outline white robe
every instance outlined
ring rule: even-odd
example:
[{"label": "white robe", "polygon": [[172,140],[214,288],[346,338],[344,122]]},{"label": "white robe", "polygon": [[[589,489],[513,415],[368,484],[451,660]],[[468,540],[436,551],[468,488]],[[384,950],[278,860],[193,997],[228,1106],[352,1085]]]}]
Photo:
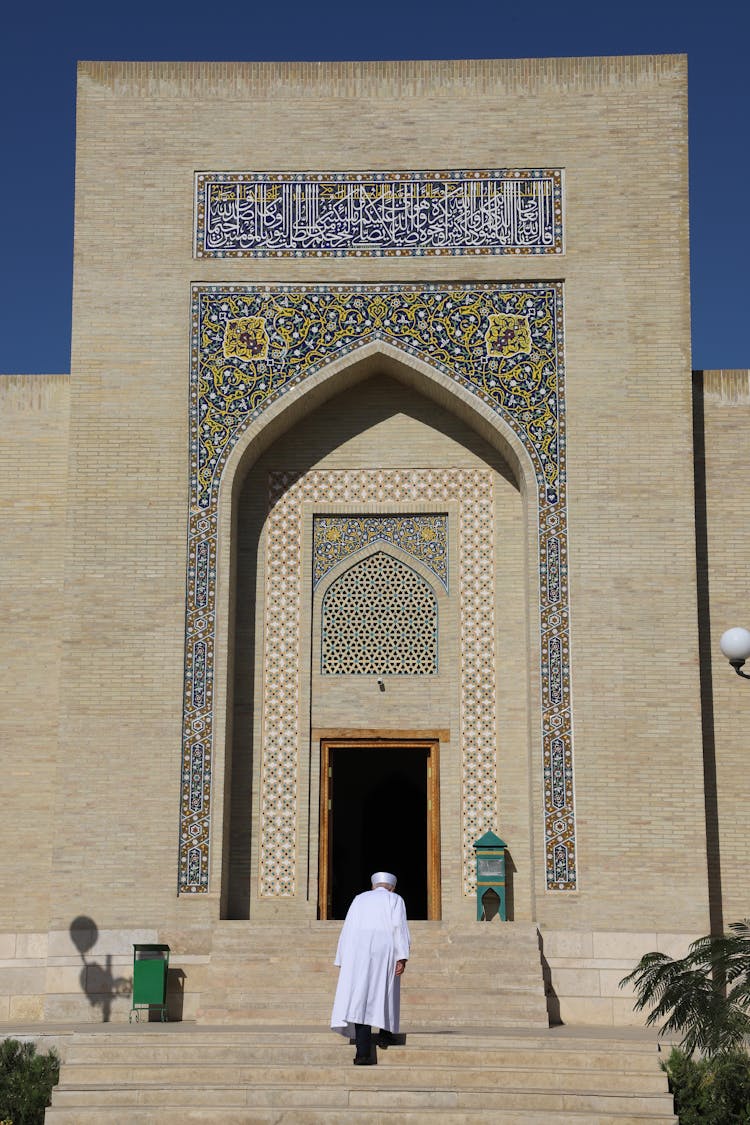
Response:
[{"label": "white robe", "polygon": [[399,1030],[400,994],[400,978],[395,975],[396,961],[409,958],[410,940],[404,900],[398,895],[382,887],[357,895],[349,908],[340,937],[334,965],[341,966],[331,1020],[331,1028],[350,1038],[354,1036],[354,1024],[359,1023],[394,1032]]}]

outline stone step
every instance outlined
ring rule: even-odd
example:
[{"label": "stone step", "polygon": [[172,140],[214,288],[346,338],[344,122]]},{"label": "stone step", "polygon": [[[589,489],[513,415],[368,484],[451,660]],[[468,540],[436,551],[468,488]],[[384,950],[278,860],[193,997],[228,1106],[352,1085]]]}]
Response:
[{"label": "stone step", "polygon": [[[66,1050],[66,1065],[119,1063],[123,1065],[141,1064],[145,1061],[164,1064],[173,1063],[192,1065],[217,1062],[230,1065],[265,1063],[287,1059],[298,1049],[307,1063],[316,1065],[340,1063],[342,1058],[342,1036],[330,1033],[328,1043],[310,1043],[305,1039],[298,1048],[271,1042],[227,1042],[159,1042],[155,1040],[117,1044],[74,1043]],[[403,1065],[420,1066],[498,1066],[531,1067],[541,1064],[562,1068],[582,1068],[603,1071],[619,1070],[653,1072],[653,1053],[626,1050],[604,1050],[598,1045],[584,1053],[579,1049],[548,1049],[538,1042],[525,1045],[494,1047],[482,1045],[459,1047],[451,1044],[443,1046],[413,1045],[408,1042],[388,1048],[389,1056]]]},{"label": "stone step", "polygon": [[[149,1049],[158,1042],[181,1044],[185,1047],[216,1044],[282,1044],[292,1050],[299,1041],[321,1045],[341,1042],[341,1037],[318,1025],[310,1025],[293,1029],[273,1027],[240,1029],[189,1023],[157,1023],[137,1025],[93,1025],[75,1032],[73,1044],[94,1045],[135,1043]],[[405,1037],[405,1045],[429,1047],[437,1040],[456,1048],[474,1048],[480,1041],[490,1052],[530,1046],[543,1051],[568,1051],[587,1054],[597,1050],[619,1054],[629,1052],[653,1057],[657,1049],[655,1035],[629,1034],[626,1029],[620,1034],[613,1028],[603,1034],[582,1029],[574,1033],[560,1029],[541,1034],[520,1029],[479,1037],[477,1032],[452,1031],[447,1041],[437,1025],[430,1030],[411,1033]]]},{"label": "stone step", "polygon": [[[281,1005],[271,997],[265,1003],[253,997],[247,998],[231,996],[216,999],[217,1008],[200,1008],[198,1015],[200,1022],[255,1026],[273,1025],[286,1027],[312,1021],[323,1027],[329,1027],[331,1011],[331,998],[316,1005],[301,999],[293,1009],[287,1004]],[[457,1006],[444,1006],[440,1013],[440,1026],[442,1030],[462,1027],[481,1028],[485,1027],[542,1029],[549,1026],[546,1005],[541,997],[537,1002],[511,1003],[505,997],[502,1003],[494,1009],[478,1002],[473,1011],[467,1011]],[[403,1006],[401,1026],[406,1031],[422,1031],[435,1025],[435,1008],[426,1001],[422,1009],[416,1004]]]},{"label": "stone step", "polygon": [[[654,1114],[618,1112],[555,1111],[553,1120],[548,1109],[538,1111],[505,1109],[492,1104],[491,1109],[455,1109],[449,1106],[412,1109],[404,1106],[386,1107],[379,1104],[379,1098],[371,1099],[355,1100],[344,1108],[324,1107],[256,1107],[234,1108],[220,1104],[195,1107],[189,1110],[162,1106],[158,1109],[158,1125],[185,1125],[186,1121],[208,1125],[294,1125],[325,1125],[329,1122],[352,1122],[355,1113],[358,1125],[380,1125],[386,1120],[409,1125],[433,1125],[437,1114],[441,1125],[467,1125],[474,1122],[490,1120],[498,1125],[678,1125],[677,1117],[667,1112]],[[93,1106],[53,1107],[46,1110],[45,1125],[154,1125],[154,1107],[115,1107]]]},{"label": "stone step", "polygon": [[[204,1018],[209,1022],[218,1021],[229,1027],[261,1027],[273,1024],[278,1027],[287,1027],[296,1022],[297,1014],[305,1020],[317,1014],[302,1010],[293,1017],[286,1012],[276,1013],[270,1008],[255,1009],[242,1007],[232,1010],[225,1007],[214,1011],[210,1009],[199,1011],[199,1017]],[[521,1027],[531,1030],[540,1030],[548,1026],[547,1016],[501,1014],[492,1017],[493,1027],[499,1029],[509,1029]],[[488,1016],[486,1012],[477,1014],[475,1018],[467,1018],[465,1013],[450,1013],[441,1020],[441,1030],[446,1031],[461,1027],[476,1029],[484,1029],[488,1024]],[[434,1013],[425,1013],[424,1019],[410,1018],[409,1027],[411,1031],[423,1031],[434,1026]],[[321,1013],[320,1023],[327,1023],[330,1016],[330,1009],[325,1013]]]},{"label": "stone step", "polygon": [[[463,928],[435,923],[422,923],[423,928],[411,922],[410,926],[413,948],[425,951],[453,947],[469,950],[483,949],[498,952],[540,947],[538,933],[534,926],[522,926],[512,923],[496,928],[474,924],[475,928]],[[212,948],[214,952],[234,952],[245,949],[249,952],[262,947],[282,951],[290,948],[290,928],[281,928],[260,923],[243,922],[239,923],[220,923],[213,933]],[[328,923],[315,923],[313,928],[295,925],[295,948],[300,947],[319,950],[331,949],[335,951],[342,924],[338,922],[328,927]]]},{"label": "stone step", "polygon": [[[481,935],[483,939],[510,940],[536,934],[537,930],[534,923],[513,921],[490,924],[467,920],[456,921],[412,919],[408,923],[412,935],[416,934],[421,938],[428,936],[446,936],[452,940],[467,936]],[[251,929],[278,937],[288,938],[290,926],[287,922],[255,920],[228,920],[224,919],[215,924],[214,937],[222,938],[240,935]],[[295,920],[292,924],[296,934],[309,933],[316,935],[338,936],[344,921],[311,919]]]},{"label": "stone step", "polygon": [[[215,987],[233,987],[239,983],[261,987],[295,990],[300,988],[322,990],[335,988],[339,970],[331,963],[316,964],[307,960],[304,965],[287,966],[280,962],[267,960],[257,964],[229,961],[213,966],[210,979]],[[541,973],[538,968],[529,966],[527,962],[511,969],[504,967],[494,968],[490,977],[484,976],[484,970],[475,964],[443,965],[428,966],[418,963],[408,965],[402,987],[444,987],[457,983],[473,991],[483,991],[488,987],[497,992],[521,991],[540,987]]]},{"label": "stone step", "polygon": [[[245,953],[252,958],[265,955],[281,960],[296,960],[303,954],[322,956],[335,952],[340,927],[327,932],[296,926],[292,937],[288,928],[278,929],[255,923],[242,923],[242,928],[226,933],[220,924],[213,934],[212,954],[237,956]],[[505,936],[500,940],[483,938],[487,931],[480,928],[464,933],[451,926],[412,934],[413,954],[425,959],[460,956],[475,960],[478,952],[523,959],[530,951],[539,952],[538,932],[532,927],[504,931]]]},{"label": "stone step", "polygon": [[[124,1085],[113,1091],[83,1086],[55,1089],[52,1105],[59,1108],[70,1105],[91,1106],[200,1106],[205,1105],[240,1106],[307,1106],[311,1105],[338,1107],[363,1103],[368,1094],[373,1097],[373,1103],[386,1108],[405,1107],[482,1109],[498,1100],[498,1090],[490,1086],[470,1090],[416,1089],[407,1091],[380,1087],[375,1091],[364,1085],[342,1084],[336,1087],[320,1087],[312,1085],[282,1089],[272,1086],[157,1086],[142,1088]],[[671,1113],[671,1101],[668,1094],[632,1095],[536,1091],[532,1089],[518,1090],[503,1088],[502,1093],[502,1109],[511,1110],[597,1112],[626,1112],[630,1114]]]},{"label": "stone step", "polygon": [[[307,966],[292,969],[277,963],[266,963],[263,967],[228,962],[209,969],[211,989],[220,990],[268,991],[273,989],[278,993],[328,994],[333,995],[338,979],[338,969],[331,964],[319,969]],[[429,968],[422,966],[408,966],[402,981],[402,997],[416,990],[445,990],[457,988],[469,993],[508,995],[542,990],[543,982],[541,970],[527,965],[511,971],[502,970],[486,975],[475,966],[469,969]]]},{"label": "stone step", "polygon": [[234,1125],[269,1122],[302,1124],[355,1119],[364,1124],[387,1121],[441,1125],[482,1119],[510,1125],[676,1125],[665,1075],[659,1069],[654,1041],[626,1035],[618,1038],[553,1032],[536,1033],[516,1028],[508,1032],[459,1030],[446,1036],[435,1024],[427,1032],[408,1032],[405,1043],[377,1051],[377,1067],[352,1068],[353,1049],[344,1039],[322,1029],[242,1028],[177,1025],[127,1025],[75,1033],[69,1045],[46,1122],[109,1125],[198,1122]]},{"label": "stone step", "polygon": [[[492,1025],[502,1015],[523,1014],[536,1015],[547,1011],[544,997],[538,993],[487,993],[462,990],[459,998],[448,990],[424,989],[402,998],[402,1022],[407,1026],[429,1011],[434,1024],[436,1014],[443,1023],[449,1016],[466,1017],[468,1023],[476,1024],[477,1019],[484,1019],[486,1025]],[[287,1025],[294,1025],[307,1013],[307,1022],[317,1022],[327,1026],[333,1000],[332,991],[318,994],[300,994],[255,990],[214,990],[212,998],[216,1007],[236,1010],[242,1007],[273,1011],[280,1018],[285,1018]]]},{"label": "stone step", "polygon": [[[480,926],[476,932],[457,932],[453,929],[416,931],[411,926],[412,947],[427,950],[445,948],[450,946],[467,949],[488,949],[499,952],[539,946],[538,932],[534,929],[527,929],[510,931],[500,938],[482,931]],[[290,948],[289,930],[275,930],[256,923],[244,923],[245,929],[225,934],[220,928],[214,931],[212,941],[212,950],[233,950],[245,948],[249,951],[260,946],[282,950]],[[337,926],[336,931],[322,932],[294,927],[295,943],[309,948],[336,950],[341,927]]]},{"label": "stone step", "polygon": [[[664,1091],[663,1077],[656,1068],[651,1072],[610,1071],[604,1072],[537,1067],[452,1065],[448,1066],[423,1065],[416,1069],[413,1065],[393,1063],[389,1060],[367,1070],[367,1081],[375,1087],[386,1086],[405,1090],[417,1088],[438,1089],[494,1088],[496,1092],[509,1088],[567,1091],[607,1094],[657,1094]],[[268,1063],[222,1064],[208,1061],[200,1066],[201,1084],[205,1086],[264,1085],[287,1088],[297,1085],[322,1087],[335,1086],[342,1082],[342,1070],[349,1070],[342,1047],[342,1061],[333,1065],[318,1065],[312,1071],[303,1059],[295,1064]],[[182,1063],[120,1063],[108,1062],[100,1065],[83,1063],[64,1067],[59,1088],[136,1085],[142,1087],[163,1085],[178,1086],[195,1082],[196,1066]]]},{"label": "stone step", "polygon": [[[534,986],[526,983],[514,989],[488,983],[482,987],[480,981],[473,985],[464,978],[454,982],[443,980],[436,983],[422,982],[414,978],[404,982],[401,991],[402,1008],[408,1005],[422,1005],[426,1002],[436,1005],[436,1013],[440,1011],[442,1005],[465,1006],[476,1003],[478,998],[485,997],[490,1004],[500,1000],[512,1003],[521,1003],[528,998],[543,996],[541,975]],[[316,1006],[323,1002],[332,1003],[336,985],[336,977],[332,976],[328,981],[311,981],[309,987],[300,984],[292,985],[284,981],[249,982],[240,978],[222,986],[217,983],[212,985],[213,996],[224,998],[231,995],[261,1002],[268,999],[280,1003],[290,998],[294,1001],[305,999]]]},{"label": "stone step", "polygon": [[[508,951],[467,949],[462,947],[429,950],[412,946],[409,970],[442,971],[486,972],[489,965],[492,971],[508,973],[527,967],[540,960],[539,948],[531,947]],[[334,967],[336,945],[325,949],[302,947],[293,955],[287,952],[280,952],[264,947],[253,949],[212,949],[211,960],[218,964],[242,966],[254,971],[261,971],[269,966],[284,965],[291,971],[307,971],[311,968],[318,971],[328,971]]]},{"label": "stone step", "polygon": [[[448,991],[424,990],[402,998],[402,1030],[414,1030],[436,1025],[436,1013],[441,1027],[482,1026],[544,1028],[549,1024],[545,997],[539,993],[491,994],[463,992],[460,998]],[[215,990],[211,997],[211,1006],[204,1002],[198,1013],[199,1023],[245,1022],[256,1025],[264,1023],[287,1026],[310,1023],[328,1027],[331,1012],[332,994],[309,996],[238,990]]]},{"label": "stone step", "polygon": [[[478,950],[455,948],[427,951],[422,948],[412,948],[408,971],[457,972],[484,973],[489,972],[510,974],[540,962],[539,950],[531,947],[510,952]],[[332,949],[320,950],[302,947],[295,955],[275,952],[266,948],[251,950],[212,950],[211,961],[222,966],[242,966],[252,971],[261,972],[271,966],[284,965],[290,972],[313,971],[325,972],[335,968],[334,960],[336,951],[335,945]]]}]

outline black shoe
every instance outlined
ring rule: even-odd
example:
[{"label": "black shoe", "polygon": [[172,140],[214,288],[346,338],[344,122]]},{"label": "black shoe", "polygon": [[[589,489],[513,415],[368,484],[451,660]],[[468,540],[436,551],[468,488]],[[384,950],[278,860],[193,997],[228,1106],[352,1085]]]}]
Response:
[{"label": "black shoe", "polygon": [[353,1065],[360,1065],[365,1066],[372,1065],[376,1065],[376,1060],[370,1055],[361,1055],[363,1056],[356,1055],[353,1061]]},{"label": "black shoe", "polygon": [[396,1045],[399,1041],[396,1036],[396,1035],[389,1031],[385,1030],[381,1030],[378,1035],[376,1040],[378,1047],[385,1049],[390,1046]]}]

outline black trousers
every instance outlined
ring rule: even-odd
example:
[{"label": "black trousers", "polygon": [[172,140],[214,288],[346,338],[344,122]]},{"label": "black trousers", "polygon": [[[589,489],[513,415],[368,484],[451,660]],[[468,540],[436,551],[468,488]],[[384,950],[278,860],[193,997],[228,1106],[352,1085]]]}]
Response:
[{"label": "black trousers", "polygon": [[372,1050],[372,1028],[368,1025],[355,1023],[355,1035],[356,1055],[359,1057],[369,1057]]}]

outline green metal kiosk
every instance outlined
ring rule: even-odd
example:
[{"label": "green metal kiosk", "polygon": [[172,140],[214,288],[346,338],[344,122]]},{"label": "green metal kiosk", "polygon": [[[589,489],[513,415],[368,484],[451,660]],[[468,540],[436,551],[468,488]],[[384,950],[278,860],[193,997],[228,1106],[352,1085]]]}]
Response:
[{"label": "green metal kiosk", "polygon": [[161,944],[133,944],[133,982],[132,1005],[129,1017],[129,1022],[139,1022],[142,1010],[148,1013],[153,1009],[160,1011],[160,1018],[162,1022],[168,1021],[167,1002],[167,987],[170,946]]},{"label": "green metal kiosk", "polygon": [[477,921],[489,921],[497,915],[501,921],[506,921],[505,853],[507,844],[492,832],[488,830],[474,845],[476,854],[477,914]]}]

